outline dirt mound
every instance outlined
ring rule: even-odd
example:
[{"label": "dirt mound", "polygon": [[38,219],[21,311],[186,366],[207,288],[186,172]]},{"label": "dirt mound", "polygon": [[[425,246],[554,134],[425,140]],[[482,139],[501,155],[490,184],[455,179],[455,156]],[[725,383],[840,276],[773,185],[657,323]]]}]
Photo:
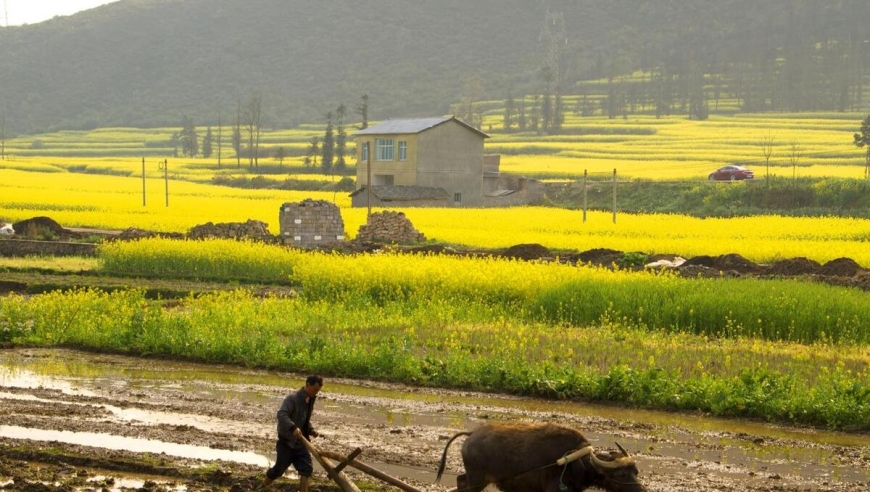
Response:
[{"label": "dirt mound", "polygon": [[863,268],[853,260],[849,258],[837,258],[822,265],[820,272],[821,275],[832,276],[851,277],[864,270]]},{"label": "dirt mound", "polygon": [[740,273],[758,273],[763,269],[757,264],[750,261],[741,255],[734,253],[718,256],[715,260],[715,265],[722,270],[731,270]]},{"label": "dirt mound", "polygon": [[770,273],[774,275],[791,276],[819,274],[821,268],[821,264],[813,260],[803,257],[798,257],[774,262],[771,266]]},{"label": "dirt mound", "polygon": [[700,266],[722,271],[731,271],[743,274],[752,273],[758,273],[764,270],[763,268],[738,254],[732,253],[713,257],[714,256],[701,255],[690,258],[683,263],[681,267]]},{"label": "dirt mound", "polygon": [[615,250],[604,248],[595,248],[577,254],[570,258],[573,263],[585,263],[599,265],[608,265],[623,258],[624,254],[622,251]]},{"label": "dirt mound", "polygon": [[533,260],[552,256],[549,249],[539,244],[520,244],[509,247],[501,253],[501,257],[527,260]]},{"label": "dirt mound", "polygon": [[41,231],[49,231],[54,234],[60,236],[68,236],[73,234],[52,219],[44,216],[40,216],[20,221],[13,224],[13,228],[18,234],[25,235],[36,235]]}]

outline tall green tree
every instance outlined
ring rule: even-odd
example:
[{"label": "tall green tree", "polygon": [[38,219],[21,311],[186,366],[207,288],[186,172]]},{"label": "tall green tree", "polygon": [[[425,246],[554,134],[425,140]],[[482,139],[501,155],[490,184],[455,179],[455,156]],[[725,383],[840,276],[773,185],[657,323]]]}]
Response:
[{"label": "tall green tree", "polygon": [[278,162],[279,166],[279,167],[283,166],[283,162],[287,155],[287,152],[284,146],[279,146],[275,151],[274,159]]},{"label": "tall green tree", "polygon": [[364,129],[368,128],[369,102],[369,97],[367,94],[363,94],[360,101],[357,105],[355,109],[356,113],[360,115],[362,121],[358,129]]},{"label": "tall green tree", "polygon": [[517,112],[517,126],[519,131],[522,132],[527,129],[527,118],[525,102],[525,94],[520,99],[519,106]]},{"label": "tall green tree", "polygon": [[344,104],[340,104],[336,111],[336,127],[335,150],[335,170],[339,175],[343,175],[347,167],[345,159],[346,153],[347,135],[345,127],[345,118],[348,110]]},{"label": "tall green tree", "polygon": [[324,175],[331,175],[334,162],[335,146],[333,123],[334,115],[330,110],[326,115],[327,124],[321,148],[322,153],[321,158],[321,167]]},{"label": "tall green tree", "polygon": [[195,157],[199,152],[198,135],[192,118],[184,114],[182,128],[178,140],[180,144],[182,155],[190,157]]},{"label": "tall green tree", "polygon": [[222,111],[218,110],[217,120],[218,124],[217,131],[217,164],[219,169],[221,166],[221,160],[222,138],[222,117],[221,112]]},{"label": "tall green tree", "polygon": [[859,133],[854,133],[854,144],[861,149],[866,147],[865,160],[865,174],[864,172],[865,179],[870,179],[870,115],[868,115],[862,122]]},{"label": "tall green tree", "polygon": [[241,124],[241,99],[237,99],[237,108],[235,122],[233,129],[232,140],[233,147],[235,151],[237,162],[237,168],[241,168],[240,162],[241,158],[242,145]]},{"label": "tall green tree", "polygon": [[769,164],[770,160],[773,150],[775,138],[775,135],[769,131],[762,138],[760,145],[761,150],[765,160],[766,166],[766,183],[769,188],[770,185],[770,175]]},{"label": "tall green tree", "polygon": [[319,137],[315,136],[311,138],[304,158],[302,163],[307,167],[317,166],[317,158],[320,152],[320,142]]},{"label": "tall green tree", "polygon": [[7,137],[6,132],[6,115],[4,110],[0,107],[0,160],[6,160],[5,147]]},{"label": "tall green tree", "polygon": [[248,147],[250,152],[249,159],[249,164],[251,168],[258,168],[258,162],[259,144],[261,132],[262,100],[262,96],[260,92],[254,92],[249,99],[246,110],[246,124],[248,135]]},{"label": "tall green tree", "polygon": [[203,157],[208,158],[212,157],[214,144],[214,137],[210,125],[207,129],[206,135],[203,137],[202,148],[202,153]]},{"label": "tall green tree", "polygon": [[503,119],[503,127],[505,132],[511,132],[513,127],[515,123],[516,109],[516,105],[512,93],[508,92],[505,105]]}]

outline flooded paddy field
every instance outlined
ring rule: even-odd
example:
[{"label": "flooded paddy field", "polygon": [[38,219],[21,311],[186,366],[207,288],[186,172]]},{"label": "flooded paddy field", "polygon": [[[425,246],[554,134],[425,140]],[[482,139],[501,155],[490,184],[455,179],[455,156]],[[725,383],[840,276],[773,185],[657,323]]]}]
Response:
[{"label": "flooded paddy field", "polygon": [[[301,387],[305,375],[231,367],[50,349],[13,348],[0,350],[0,490],[49,491],[119,490],[180,491],[256,489],[274,458],[275,412],[287,392]],[[375,381],[327,379],[312,420],[322,437],[314,440],[315,446],[348,455],[356,446],[364,450],[358,459],[426,491],[452,490],[456,474],[462,471],[458,445],[449,450],[446,479],[434,484],[435,471],[446,441],[457,432],[486,421],[509,420],[548,421],[577,427],[598,448],[614,449],[617,441],[636,457],[641,478],[651,491],[870,491],[870,435],[835,433],[697,416],[389,384]],[[347,472],[364,490],[393,489],[348,467]],[[340,490],[317,470],[312,491]],[[297,490],[292,470],[268,490]]]}]

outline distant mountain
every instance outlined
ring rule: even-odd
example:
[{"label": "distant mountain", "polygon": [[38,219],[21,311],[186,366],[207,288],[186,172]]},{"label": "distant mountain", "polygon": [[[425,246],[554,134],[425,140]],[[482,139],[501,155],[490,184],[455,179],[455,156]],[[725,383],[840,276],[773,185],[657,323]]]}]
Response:
[{"label": "distant mountain", "polygon": [[839,104],[851,110],[865,103],[864,78],[870,56],[866,32],[870,14],[860,0],[467,0],[121,0],[99,8],[29,26],[0,28],[0,109],[9,133],[116,126],[180,125],[185,114],[199,125],[216,124],[219,111],[225,126],[234,120],[238,104],[261,92],[264,126],[288,127],[304,122],[322,122],[326,113],[345,103],[351,112],[363,94],[369,95],[370,119],[446,114],[456,102],[546,91],[546,66],[558,66],[559,92],[574,93],[582,79],[619,76],[643,68],[659,75],[659,90],[668,83],[668,105],[682,110],[692,96],[689,82],[703,73],[722,73],[729,83],[719,88],[741,92],[746,109],[797,109],[797,101],[812,100],[816,110]]}]

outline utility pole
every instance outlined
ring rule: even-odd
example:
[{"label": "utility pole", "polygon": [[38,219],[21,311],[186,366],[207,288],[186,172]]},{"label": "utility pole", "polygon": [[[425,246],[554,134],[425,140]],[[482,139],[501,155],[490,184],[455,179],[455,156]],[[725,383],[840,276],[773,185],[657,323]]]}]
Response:
[{"label": "utility pole", "polygon": [[367,224],[370,224],[371,212],[371,196],[372,198],[371,187],[372,173],[371,171],[372,159],[370,142],[366,141],[365,144],[366,148],[367,164],[367,180],[366,184],[367,194]]}]

